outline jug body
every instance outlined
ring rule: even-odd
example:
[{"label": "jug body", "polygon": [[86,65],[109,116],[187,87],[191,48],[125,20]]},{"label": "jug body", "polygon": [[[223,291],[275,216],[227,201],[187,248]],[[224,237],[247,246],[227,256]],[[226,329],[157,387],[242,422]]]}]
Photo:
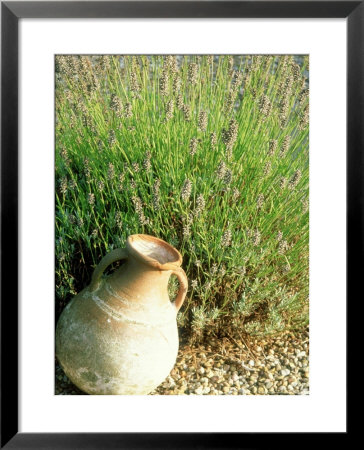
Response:
[{"label": "jug body", "polygon": [[[182,260],[179,252],[163,241],[146,235],[134,235],[128,237],[126,250],[118,249],[106,256],[95,270],[91,284],[70,301],[62,313],[57,325],[56,334],[56,355],[65,373],[75,385],[86,393],[101,395],[123,395],[148,394],[164,380],[174,366],[178,351],[178,333],[176,321],[176,314],[183,302],[187,289],[187,280],[180,266]],[[172,273],[176,275],[180,281],[180,291],[174,304],[169,300],[167,287],[169,278]],[[113,261],[126,258],[127,262],[108,278],[101,279],[102,271]]]}]

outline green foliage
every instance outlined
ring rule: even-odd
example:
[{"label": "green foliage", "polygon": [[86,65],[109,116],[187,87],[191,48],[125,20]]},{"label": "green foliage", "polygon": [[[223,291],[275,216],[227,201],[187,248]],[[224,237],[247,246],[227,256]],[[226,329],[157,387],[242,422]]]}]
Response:
[{"label": "green foliage", "polygon": [[180,324],[193,335],[227,326],[251,333],[272,333],[288,327],[300,327],[308,321],[308,61],[305,57],[260,56],[147,56],[56,56],[56,301],[58,314],[72,296],[89,283],[92,271],[103,255],[113,248],[124,246],[128,234],[145,233],[162,238],[179,249],[190,284],[188,296],[178,318]]}]

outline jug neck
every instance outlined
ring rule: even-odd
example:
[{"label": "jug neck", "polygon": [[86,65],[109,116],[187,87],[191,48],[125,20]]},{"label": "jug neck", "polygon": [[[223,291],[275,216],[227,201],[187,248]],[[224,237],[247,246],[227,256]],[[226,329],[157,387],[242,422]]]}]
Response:
[{"label": "jug neck", "polygon": [[163,270],[159,268],[146,263],[137,258],[133,256],[129,256],[126,264],[125,265],[125,271],[130,275],[133,273],[137,274],[137,276],[142,277],[149,280],[149,281],[153,281],[156,277],[159,279],[165,278],[168,279],[170,275],[171,270],[167,268]]},{"label": "jug neck", "polygon": [[109,278],[108,282],[114,291],[122,298],[134,303],[156,306],[165,304],[170,301],[168,294],[168,281],[171,274],[171,270],[161,270],[144,263],[132,256],[129,256],[127,262],[122,266]]},{"label": "jug neck", "polygon": [[129,236],[126,242],[127,262],[122,266],[107,280],[105,288],[110,287],[109,291],[116,293],[117,297],[134,303],[138,303],[150,306],[161,305],[165,304],[170,301],[168,294],[168,280],[172,272],[175,272],[181,266],[182,260],[181,254],[173,247],[164,241],[155,237],[141,234]]}]

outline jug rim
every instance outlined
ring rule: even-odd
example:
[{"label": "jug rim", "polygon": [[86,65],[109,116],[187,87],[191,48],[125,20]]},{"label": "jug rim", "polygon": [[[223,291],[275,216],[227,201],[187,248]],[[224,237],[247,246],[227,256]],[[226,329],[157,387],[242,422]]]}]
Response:
[{"label": "jug rim", "polygon": [[[134,234],[127,237],[126,245],[128,253],[135,257],[137,259],[155,268],[162,270],[167,270],[172,269],[177,266],[181,266],[182,262],[182,256],[178,250],[163,240],[154,236],[143,234]],[[148,244],[156,244],[156,246],[150,246],[149,252],[143,252],[143,245],[148,247]],[[158,250],[164,250],[164,252],[160,251],[158,255]]]}]

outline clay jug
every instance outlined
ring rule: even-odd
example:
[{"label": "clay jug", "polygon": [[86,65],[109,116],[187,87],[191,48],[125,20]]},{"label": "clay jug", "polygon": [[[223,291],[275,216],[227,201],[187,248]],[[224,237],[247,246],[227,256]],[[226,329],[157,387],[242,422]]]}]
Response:
[{"label": "clay jug", "polygon": [[[148,394],[164,381],[175,364],[178,350],[178,335],[176,316],[184,301],[188,286],[186,274],[181,267],[182,257],[176,249],[162,240],[148,235],[137,234],[129,236],[126,243],[126,249],[115,249],[104,257],[94,271],[90,285],[73,298],[63,311],[58,322],[56,332],[56,355],[65,373],[77,387],[88,394],[111,395]],[[180,285],[176,300],[172,303],[168,295],[167,287],[169,278],[172,274],[177,275]],[[102,277],[103,272],[110,264],[120,260],[127,261],[109,277]]]}]

